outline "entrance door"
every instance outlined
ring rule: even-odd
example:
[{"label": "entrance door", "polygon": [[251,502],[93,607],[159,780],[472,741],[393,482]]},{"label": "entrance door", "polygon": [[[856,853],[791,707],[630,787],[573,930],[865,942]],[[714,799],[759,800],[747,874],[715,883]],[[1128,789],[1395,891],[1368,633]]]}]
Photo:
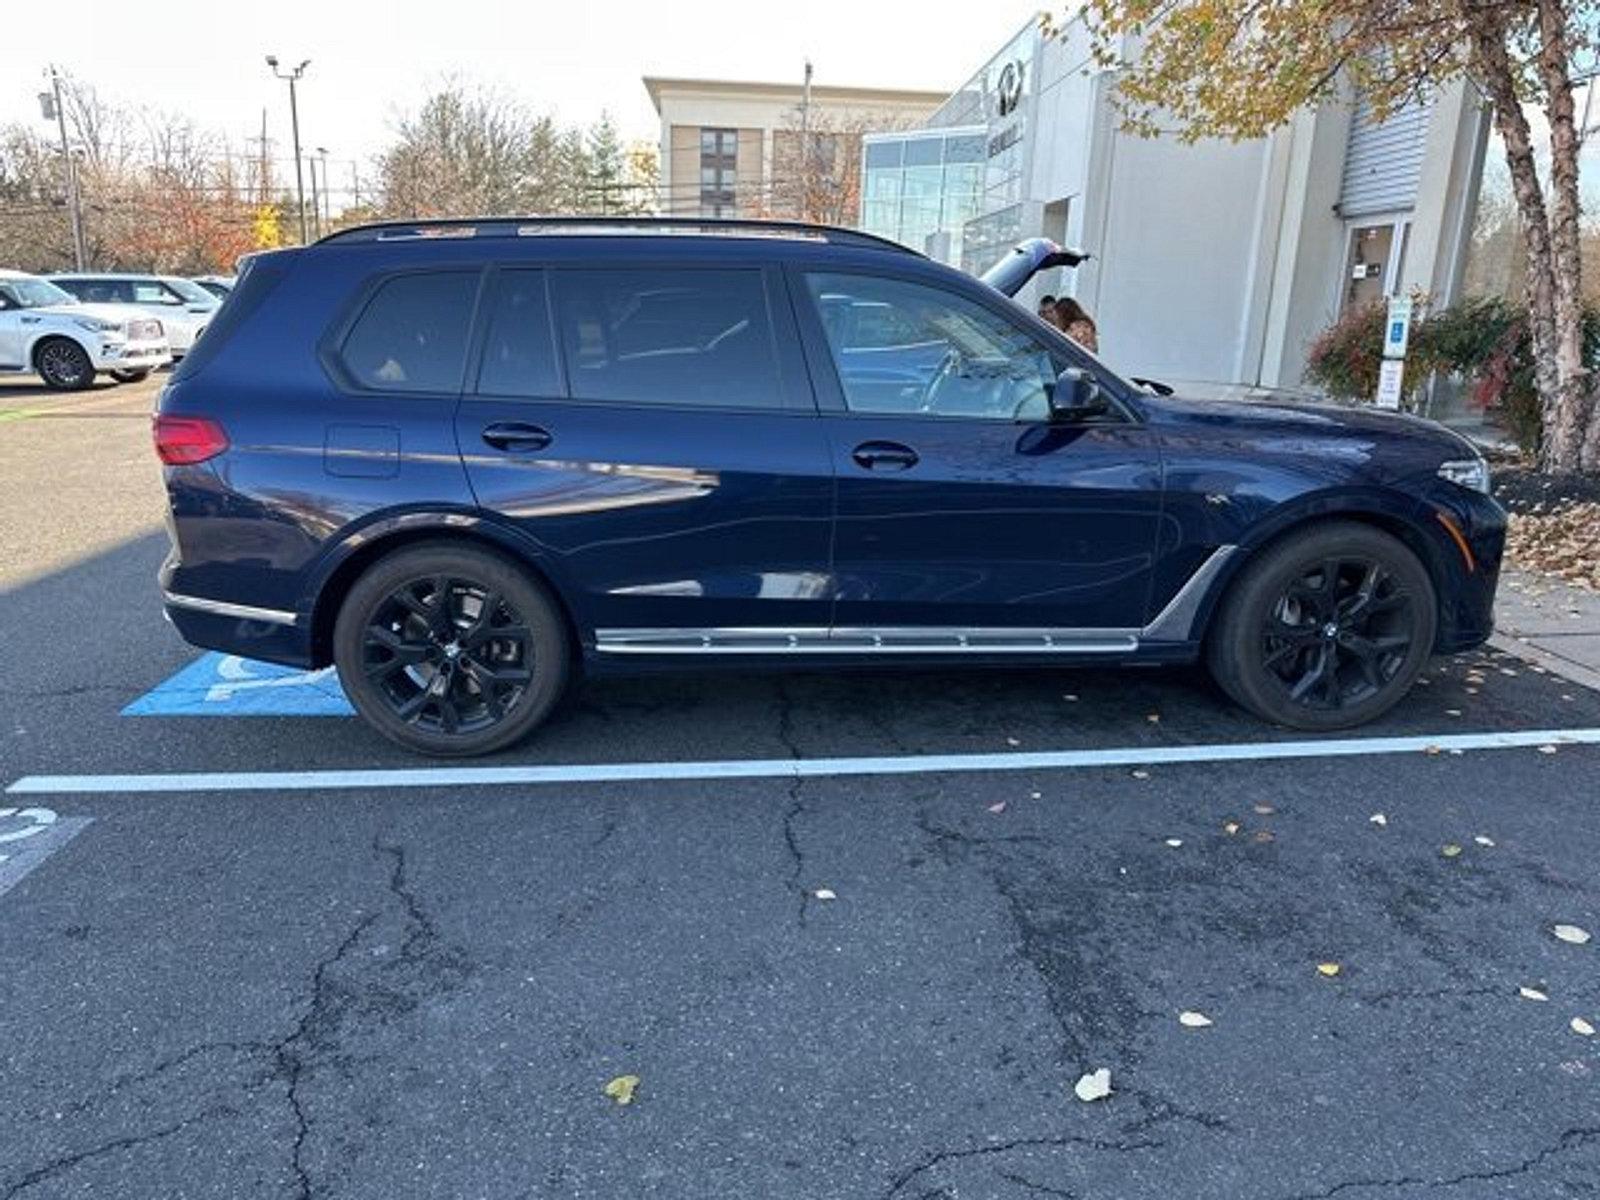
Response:
[{"label": "entrance door", "polygon": [[1342,307],[1346,309],[1382,301],[1397,293],[1410,222],[1401,220],[1351,226],[1343,287]]}]

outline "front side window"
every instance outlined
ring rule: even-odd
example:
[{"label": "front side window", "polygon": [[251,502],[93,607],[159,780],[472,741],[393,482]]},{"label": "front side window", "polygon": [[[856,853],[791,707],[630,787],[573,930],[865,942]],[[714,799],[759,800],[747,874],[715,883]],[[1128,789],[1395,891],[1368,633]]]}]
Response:
[{"label": "front side window", "polygon": [[445,271],[398,276],[387,280],[374,293],[344,341],[339,357],[348,373],[359,385],[376,390],[411,392],[459,392],[479,275],[477,271]]},{"label": "front side window", "polygon": [[16,279],[8,282],[0,291],[8,297],[13,308],[36,308],[77,303],[76,298],[69,292],[43,279]]},{"label": "front side window", "polygon": [[563,270],[552,274],[557,323],[573,399],[654,405],[728,408],[777,407],[783,403],[775,348],[762,273],[755,269],[676,269]]},{"label": "front side window", "polygon": [[955,293],[923,284],[864,275],[814,273],[806,276],[837,371],[847,408],[858,413],[917,414],[1002,420],[1047,420],[1056,371],[1050,351],[1026,332],[981,305]]}]

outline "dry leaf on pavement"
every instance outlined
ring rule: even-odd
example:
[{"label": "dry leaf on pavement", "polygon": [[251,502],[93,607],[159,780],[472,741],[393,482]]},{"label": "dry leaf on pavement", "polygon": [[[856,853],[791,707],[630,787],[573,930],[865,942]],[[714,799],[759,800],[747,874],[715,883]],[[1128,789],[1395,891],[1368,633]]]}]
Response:
[{"label": "dry leaf on pavement", "polygon": [[987,806],[987,811],[996,814],[1003,813],[1007,806],[1005,801],[1000,801]]},{"label": "dry leaf on pavement", "polygon": [[1590,932],[1580,927],[1569,924],[1556,924],[1552,930],[1554,936],[1563,941],[1571,944],[1580,945],[1588,943],[1591,939]]},{"label": "dry leaf on pavement", "polygon": [[836,893],[832,889],[826,888],[818,888],[813,894],[816,899],[820,901],[831,901],[837,899]]},{"label": "dry leaf on pavement", "polygon": [[1368,818],[1371,823],[1380,827],[1387,827],[1388,819],[1384,813],[1379,812],[1373,814]]},{"label": "dry leaf on pavement", "polygon": [[1165,840],[1165,845],[1171,848],[1180,848],[1183,844],[1182,839],[1176,838],[1169,838]]},{"label": "dry leaf on pavement", "polygon": [[1338,962],[1322,962],[1317,965],[1317,971],[1325,977],[1333,978],[1341,973],[1341,966]]},{"label": "dry leaf on pavement", "polygon": [[1179,1014],[1179,1023],[1188,1028],[1205,1028],[1213,1025],[1213,1021],[1208,1017],[1198,1011],[1186,1010]]},{"label": "dry leaf on pavement", "polygon": [[1544,991],[1526,986],[1523,986],[1518,988],[1518,995],[1522,998],[1532,1001],[1536,1001],[1543,1002],[1548,1000],[1548,996]]},{"label": "dry leaf on pavement", "polygon": [[630,1074],[616,1077],[609,1081],[604,1088],[604,1094],[612,1099],[619,1105],[624,1106],[632,1103],[637,1089],[641,1081],[639,1076]]},{"label": "dry leaf on pavement", "polygon": [[1590,1022],[1580,1017],[1573,1017],[1569,1023],[1572,1030],[1581,1036],[1590,1037],[1595,1035],[1596,1029]]},{"label": "dry leaf on pavement", "polygon": [[1483,835],[1475,835],[1473,841],[1479,846],[1488,848],[1492,848],[1497,844],[1490,838]]},{"label": "dry leaf on pavement", "polygon": [[1111,1075],[1108,1068],[1099,1068],[1080,1077],[1074,1087],[1074,1093],[1080,1101],[1090,1102],[1106,1098],[1111,1094]]},{"label": "dry leaf on pavement", "polygon": [[1447,858],[1454,858],[1460,856],[1464,849],[1458,844],[1451,843],[1443,846],[1440,851],[1443,856]]}]

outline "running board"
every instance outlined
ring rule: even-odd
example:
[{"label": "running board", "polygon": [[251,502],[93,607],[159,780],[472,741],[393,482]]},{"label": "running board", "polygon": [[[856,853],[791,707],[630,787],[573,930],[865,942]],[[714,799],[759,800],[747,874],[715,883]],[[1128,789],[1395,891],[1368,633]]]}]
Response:
[{"label": "running board", "polygon": [[690,655],[883,654],[933,654],[1114,655],[1135,652],[1142,644],[1182,642],[1192,638],[1200,607],[1238,547],[1229,544],[1215,549],[1153,620],[1142,628],[1046,628],[901,626],[879,627],[750,627],[597,629],[595,651],[608,654]]}]

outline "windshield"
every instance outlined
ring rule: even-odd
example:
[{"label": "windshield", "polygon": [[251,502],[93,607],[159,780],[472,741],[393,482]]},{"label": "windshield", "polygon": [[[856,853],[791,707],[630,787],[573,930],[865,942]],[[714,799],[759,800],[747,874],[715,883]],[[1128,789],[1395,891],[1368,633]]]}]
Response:
[{"label": "windshield", "polygon": [[173,277],[162,279],[164,283],[189,303],[215,304],[216,297],[200,286],[186,279]]},{"label": "windshield", "polygon": [[60,305],[70,305],[78,303],[77,299],[66,291],[44,279],[34,278],[11,278],[3,281],[0,286],[13,297],[20,308],[39,308]]}]

